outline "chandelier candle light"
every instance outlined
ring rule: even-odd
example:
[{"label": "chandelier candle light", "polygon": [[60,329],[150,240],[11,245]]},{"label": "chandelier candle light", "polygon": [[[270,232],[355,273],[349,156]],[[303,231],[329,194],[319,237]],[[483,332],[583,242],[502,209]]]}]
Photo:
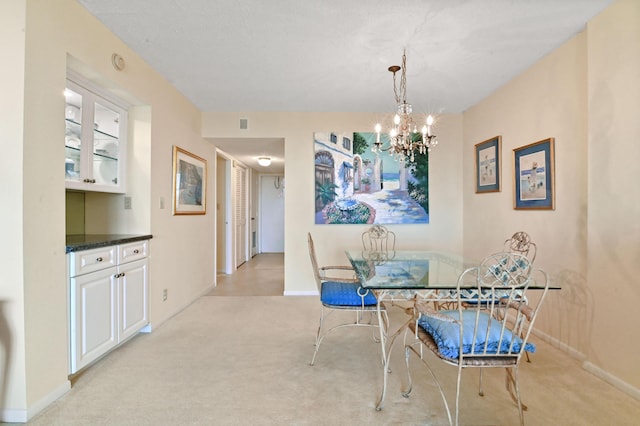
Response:
[{"label": "chandelier candle light", "polygon": [[[372,152],[377,153],[383,151],[388,151],[398,160],[402,162],[408,156],[413,163],[415,153],[424,154],[429,151],[438,143],[436,136],[432,134],[431,127],[434,121],[433,117],[430,114],[426,119],[426,123],[422,128],[420,134],[412,117],[412,106],[406,100],[406,50],[402,57],[402,67],[395,65],[388,68],[389,71],[393,73],[394,93],[397,106],[397,113],[394,118],[394,124],[389,132],[390,146],[383,148],[380,138],[382,128],[379,123],[375,125],[376,141],[372,148]],[[396,84],[396,73],[402,71],[399,89]]]}]

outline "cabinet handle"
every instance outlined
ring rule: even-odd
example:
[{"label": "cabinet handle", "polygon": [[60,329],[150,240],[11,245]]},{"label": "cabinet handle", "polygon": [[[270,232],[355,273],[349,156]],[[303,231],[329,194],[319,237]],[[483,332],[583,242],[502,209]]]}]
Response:
[{"label": "cabinet handle", "polygon": [[96,259],[97,262],[102,262],[103,260],[103,258],[101,257],[99,257],[97,258]]},{"label": "cabinet handle", "polygon": [[136,248],[133,252],[134,254],[138,254],[139,252],[138,248],[137,250]]}]

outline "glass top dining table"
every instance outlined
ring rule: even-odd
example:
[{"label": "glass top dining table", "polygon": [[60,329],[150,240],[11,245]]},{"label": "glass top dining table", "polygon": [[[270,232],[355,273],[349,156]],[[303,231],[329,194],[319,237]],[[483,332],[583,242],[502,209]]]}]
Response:
[{"label": "glass top dining table", "polygon": [[[408,251],[391,251],[387,253],[369,253],[362,250],[347,250],[346,254],[362,287],[374,290],[407,290],[412,293],[422,290],[422,294],[431,290],[457,290],[457,282],[462,272],[469,268],[478,266],[480,262],[474,262],[459,255],[441,251],[424,251],[420,250]],[[533,280],[528,289],[544,288],[544,283],[537,283]],[[469,287],[478,285],[476,283],[467,283]],[[462,287],[466,286],[463,282]]]},{"label": "glass top dining table", "polygon": [[411,290],[432,290],[455,289],[457,284],[457,279],[464,270],[477,264],[464,260],[461,256],[449,253],[437,251],[396,251],[384,253],[369,253],[362,250],[347,250],[346,254],[353,267],[361,285],[366,288],[384,290],[404,289]]},{"label": "glass top dining table", "polygon": [[[382,312],[386,302],[411,301],[419,300],[443,303],[460,301],[466,299],[470,301],[479,290],[476,282],[461,283],[460,288],[465,288],[464,297],[458,292],[458,279],[466,269],[478,266],[479,262],[470,261],[459,255],[438,251],[394,251],[374,253],[357,250],[347,250],[346,254],[354,269],[361,286],[374,292],[378,302],[378,323],[383,324]],[[379,327],[383,363],[382,367],[383,385],[381,394],[376,404],[376,410],[381,410],[386,394],[390,352],[395,340],[407,326],[412,317],[407,317],[407,321],[392,334],[383,327]],[[544,289],[546,283],[531,280],[529,289]]]}]

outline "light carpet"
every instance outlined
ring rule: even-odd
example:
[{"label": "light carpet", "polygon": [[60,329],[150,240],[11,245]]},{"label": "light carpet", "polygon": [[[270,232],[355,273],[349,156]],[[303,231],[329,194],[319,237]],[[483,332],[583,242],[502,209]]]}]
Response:
[{"label": "light carpet", "polygon": [[[77,379],[69,393],[28,423],[36,425],[448,425],[442,401],[426,370],[415,357],[411,359],[415,385],[411,398],[401,397],[401,391],[406,383],[403,354],[399,344],[392,355],[392,371],[384,410],[376,411],[374,407],[381,388],[380,347],[373,341],[370,329],[342,329],[326,338],[321,347],[315,366],[310,366],[320,306],[316,297],[218,297],[204,296],[151,333],[139,335],[92,366]],[[640,403],[583,370],[576,361],[545,343],[537,341],[538,351],[521,369],[521,386],[524,402],[530,406],[524,418],[527,425],[637,425]],[[504,388],[504,371],[498,368],[485,373],[485,397],[477,395],[477,370],[464,371],[461,413],[461,425],[512,425],[518,423],[518,412]],[[451,396],[455,388],[456,369],[430,358],[441,374]],[[405,315],[401,310],[391,308],[392,324],[400,324]]]}]

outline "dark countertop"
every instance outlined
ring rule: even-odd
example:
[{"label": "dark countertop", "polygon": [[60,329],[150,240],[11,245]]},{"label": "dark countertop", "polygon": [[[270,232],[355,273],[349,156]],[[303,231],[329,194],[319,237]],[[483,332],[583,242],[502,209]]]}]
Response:
[{"label": "dark countertop", "polygon": [[147,234],[138,235],[136,234],[84,234],[80,235],[66,235],[66,253],[81,251],[96,248],[133,242],[144,240],[151,239],[153,235]]}]

